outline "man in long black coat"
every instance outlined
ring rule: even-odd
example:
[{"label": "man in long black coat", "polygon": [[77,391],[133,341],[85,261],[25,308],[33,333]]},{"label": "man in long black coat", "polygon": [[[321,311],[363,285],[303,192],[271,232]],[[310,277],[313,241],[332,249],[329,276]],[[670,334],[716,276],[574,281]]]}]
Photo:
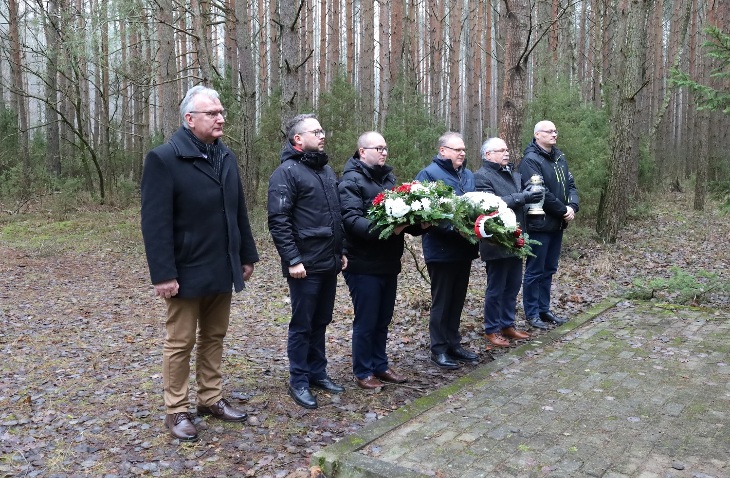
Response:
[{"label": "man in long black coat", "polygon": [[149,270],[156,295],[165,299],[167,307],[166,335],[163,354],[164,401],[167,413],[165,422],[174,438],[193,442],[199,437],[189,412],[188,387],[191,351],[197,340],[196,374],[198,415],[209,415],[227,421],[244,421],[247,414],[234,408],[223,398],[221,368],[224,338],[228,329],[232,291],[240,291],[253,272],[255,262],[259,259],[251,231],[236,156],[222,141],[225,112],[216,91],[197,85],[188,91],[180,106],[182,127],[175,132],[169,142],[153,149],[146,157],[141,185],[142,206],[141,224]]}]

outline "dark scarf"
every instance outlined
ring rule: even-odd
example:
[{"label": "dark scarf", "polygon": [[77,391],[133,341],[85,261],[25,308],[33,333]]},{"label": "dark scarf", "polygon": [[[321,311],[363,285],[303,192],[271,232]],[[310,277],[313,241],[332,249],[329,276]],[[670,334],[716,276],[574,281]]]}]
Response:
[{"label": "dark scarf", "polygon": [[216,177],[220,178],[222,167],[222,149],[220,143],[217,139],[213,144],[208,144],[204,143],[193,134],[189,129],[185,128],[185,131],[198,149],[204,156],[214,170]]}]

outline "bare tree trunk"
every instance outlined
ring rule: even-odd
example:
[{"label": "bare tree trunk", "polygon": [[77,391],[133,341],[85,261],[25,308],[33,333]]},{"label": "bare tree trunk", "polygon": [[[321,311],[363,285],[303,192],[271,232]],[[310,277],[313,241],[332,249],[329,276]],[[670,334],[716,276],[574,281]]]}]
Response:
[{"label": "bare tree trunk", "polygon": [[194,34],[193,38],[194,52],[197,58],[197,65],[198,69],[197,74],[201,83],[207,86],[211,86],[213,77],[211,55],[209,49],[211,42],[209,36],[209,30],[207,26],[209,14],[209,3],[205,0],[190,0],[190,7],[193,13],[192,17]]},{"label": "bare tree trunk", "polygon": [[8,23],[10,42],[9,48],[11,55],[11,62],[10,62],[13,96],[13,104],[18,117],[19,141],[19,149],[20,159],[22,163],[23,177],[23,181],[21,187],[21,193],[25,198],[30,192],[31,166],[29,150],[29,135],[28,118],[24,88],[22,71],[23,65],[21,61],[21,47],[19,29],[19,12],[16,0],[8,0],[8,11],[9,9]]},{"label": "bare tree trunk", "polygon": [[281,56],[283,65],[282,72],[282,121],[286,121],[296,115],[301,103],[301,98],[299,97],[298,78],[299,69],[305,65],[299,55],[300,50],[299,45],[300,5],[304,0],[280,0],[281,33]]},{"label": "bare tree trunk", "polygon": [[359,69],[359,87],[362,97],[363,112],[368,121],[367,123],[374,127],[375,111],[374,96],[375,92],[374,79],[375,57],[374,53],[375,49],[374,43],[375,39],[374,16],[374,0],[361,0],[361,13],[360,18],[361,22],[362,34],[360,40]]},{"label": "bare tree trunk", "polygon": [[58,92],[58,65],[60,39],[58,21],[59,21],[58,6],[55,0],[48,0],[44,26],[48,57],[46,65],[46,104],[45,108],[46,124],[46,134],[47,148],[46,153],[47,169],[52,176],[59,177],[61,173],[60,136],[57,108],[59,103]]},{"label": "bare tree trunk", "polygon": [[379,91],[380,95],[379,100],[379,105],[377,113],[377,126],[380,131],[384,130],[388,109],[389,96],[391,87],[391,56],[396,56],[391,48],[390,41],[390,33],[391,29],[390,18],[391,10],[390,3],[381,3],[379,15],[380,20],[379,37],[380,48],[379,53],[380,78]]},{"label": "bare tree trunk", "polygon": [[449,37],[450,42],[448,51],[449,55],[449,101],[447,105],[450,129],[457,131],[462,131],[462,114],[461,100],[462,96],[461,60],[462,57],[461,50],[463,0],[452,0],[449,12]]},{"label": "bare tree trunk", "polygon": [[527,58],[528,25],[525,23],[530,16],[530,6],[528,0],[504,0],[505,7],[506,31],[504,63],[505,77],[504,76],[499,135],[506,143],[517,165],[521,159],[520,134],[524,119]]},{"label": "bare tree trunk", "polygon": [[645,31],[648,12],[653,0],[639,0],[628,5],[623,13],[625,19],[618,27],[619,31],[625,24],[625,33],[619,45],[618,54],[620,58],[617,74],[619,86],[615,95],[616,101],[612,116],[613,130],[611,140],[612,157],[609,163],[609,171],[607,184],[604,189],[598,213],[597,230],[600,237],[610,243],[615,242],[626,217],[630,199],[634,193],[637,179],[635,172],[639,154],[635,129],[635,123],[637,116],[636,97],[645,85],[643,75],[643,66],[646,55]]},{"label": "bare tree trunk", "polygon": [[256,203],[257,196],[258,166],[254,161],[253,149],[255,136],[256,92],[256,80],[250,31],[249,8],[248,1],[242,0],[237,0],[234,21],[230,22],[236,25],[236,42],[238,46],[238,63],[239,80],[241,87],[240,93],[241,107],[241,119],[238,134],[241,141],[241,147],[239,155],[239,163],[241,170],[243,187],[249,207]]},{"label": "bare tree trunk", "polygon": [[177,77],[177,64],[175,57],[174,13],[172,0],[157,0],[156,20],[158,44],[157,56],[158,70],[158,88],[162,121],[161,133],[166,141],[170,139],[173,133],[177,130],[181,123],[178,106],[179,102],[175,81]]},{"label": "bare tree trunk", "polygon": [[355,81],[355,52],[354,29],[355,23],[353,9],[354,2],[349,0],[345,0],[345,15],[346,35],[347,75],[348,80],[353,84]]}]

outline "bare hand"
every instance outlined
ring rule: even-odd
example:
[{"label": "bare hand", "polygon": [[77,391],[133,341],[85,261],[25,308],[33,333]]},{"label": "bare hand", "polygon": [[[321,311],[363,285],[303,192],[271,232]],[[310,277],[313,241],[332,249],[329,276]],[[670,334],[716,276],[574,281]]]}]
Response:
[{"label": "bare hand", "polygon": [[564,215],[563,217],[566,222],[569,222],[575,219],[575,213],[573,209],[569,206],[567,206],[567,211]]},{"label": "bare hand", "polygon": [[249,280],[254,271],[254,264],[244,264],[242,265],[243,277],[244,281],[245,281]]},{"label": "bare hand", "polygon": [[174,296],[178,294],[179,289],[179,285],[176,279],[171,280],[162,282],[154,285],[155,295],[166,299]]},{"label": "bare hand", "polygon": [[344,270],[346,269],[348,264],[348,260],[346,256],[344,254],[342,257],[342,270]]},{"label": "bare hand", "polygon": [[432,226],[432,223],[430,222],[425,222],[420,224],[422,229],[427,229]]},{"label": "bare hand", "polygon": [[303,263],[300,263],[293,266],[289,266],[288,270],[289,274],[292,278],[305,278],[307,275],[305,267],[304,267]]},{"label": "bare hand", "polygon": [[400,235],[408,225],[407,224],[403,224],[398,226],[394,229],[394,234],[396,235]]}]

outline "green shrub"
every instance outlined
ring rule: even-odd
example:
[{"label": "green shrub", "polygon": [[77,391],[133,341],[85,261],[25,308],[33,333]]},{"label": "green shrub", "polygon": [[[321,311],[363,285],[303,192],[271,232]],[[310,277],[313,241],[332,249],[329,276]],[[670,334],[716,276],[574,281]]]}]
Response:
[{"label": "green shrub", "polygon": [[717,274],[700,269],[696,274],[689,273],[674,265],[669,270],[672,275],[668,278],[644,279],[636,279],[632,282],[633,288],[627,294],[628,298],[645,300],[658,299],[673,303],[698,305],[709,295],[715,293],[730,293],[730,284],[724,280]]}]

